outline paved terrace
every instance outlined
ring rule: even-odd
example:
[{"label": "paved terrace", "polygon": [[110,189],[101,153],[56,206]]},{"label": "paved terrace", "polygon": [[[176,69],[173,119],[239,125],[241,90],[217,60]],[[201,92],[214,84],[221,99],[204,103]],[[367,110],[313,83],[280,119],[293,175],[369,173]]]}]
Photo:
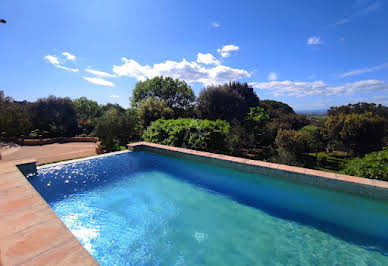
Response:
[{"label": "paved terrace", "polygon": [[39,146],[16,146],[9,149],[1,149],[2,158],[0,162],[9,162],[14,160],[37,159],[37,165],[40,165],[65,160],[78,158],[92,156],[96,155],[96,143],[90,142],[74,142],[61,144],[58,143]]},{"label": "paved terrace", "polygon": [[57,216],[46,202],[32,186],[15,165],[30,166],[34,166],[35,162],[30,160],[25,161],[13,162],[0,162],[0,259],[0,265],[98,265],[94,258],[87,252],[81,244]]}]

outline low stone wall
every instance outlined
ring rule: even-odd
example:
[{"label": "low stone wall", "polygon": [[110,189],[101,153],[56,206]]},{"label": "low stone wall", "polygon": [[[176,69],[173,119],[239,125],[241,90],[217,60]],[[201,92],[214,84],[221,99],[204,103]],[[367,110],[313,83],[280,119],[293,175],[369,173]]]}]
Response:
[{"label": "low stone wall", "polygon": [[7,139],[7,141],[11,141],[16,143],[22,146],[24,145],[27,146],[31,146],[44,145],[56,143],[80,142],[92,142],[96,143],[100,140],[99,139],[95,137],[61,137],[57,138],[50,138],[42,139],[44,138],[38,139],[27,139],[19,138],[11,139]]},{"label": "low stone wall", "polygon": [[226,167],[230,167],[238,170],[267,176],[282,179],[286,179],[290,181],[303,183],[341,192],[349,193],[369,198],[388,200],[388,182],[327,172],[304,168],[247,159],[225,155],[199,151],[151,143],[145,142],[132,143],[127,145],[129,150],[134,151],[146,150],[153,152],[161,153],[187,159],[200,161]]}]

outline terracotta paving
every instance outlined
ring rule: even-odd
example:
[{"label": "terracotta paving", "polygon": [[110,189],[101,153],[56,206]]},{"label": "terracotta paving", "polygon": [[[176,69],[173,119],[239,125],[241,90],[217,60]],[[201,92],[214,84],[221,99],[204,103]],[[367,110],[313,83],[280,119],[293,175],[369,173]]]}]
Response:
[{"label": "terracotta paving", "polygon": [[74,142],[70,143],[66,143],[60,144],[58,143],[39,146],[24,146],[18,147],[16,151],[10,152],[2,151],[2,158],[0,162],[7,162],[15,160],[33,159],[37,159],[37,165],[47,164],[48,163],[71,159],[92,156],[96,155],[96,143],[90,142]]},{"label": "terracotta paving", "polygon": [[253,160],[225,155],[199,151],[176,147],[146,142],[139,142],[128,144],[128,149],[134,151],[144,149],[153,149],[181,154],[192,155],[207,158],[213,160],[215,159],[241,165],[252,166],[258,169],[276,170],[271,172],[278,177],[290,178],[298,181],[336,190],[355,194],[363,196],[381,199],[388,200],[388,182],[384,181],[364,178],[333,173],[310,169],[298,167]]},{"label": "terracotta paving", "polygon": [[[0,261],[0,265],[99,265],[56,215],[55,213],[46,202],[21,173],[13,162],[0,162]],[[30,160],[17,162],[20,163],[34,163]]]}]

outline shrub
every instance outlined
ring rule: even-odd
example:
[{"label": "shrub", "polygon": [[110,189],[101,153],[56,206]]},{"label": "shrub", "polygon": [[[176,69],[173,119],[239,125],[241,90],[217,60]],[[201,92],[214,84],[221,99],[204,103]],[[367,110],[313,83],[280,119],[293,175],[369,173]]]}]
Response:
[{"label": "shrub", "polygon": [[213,152],[222,151],[227,151],[226,140],[231,126],[225,121],[219,120],[215,121],[191,119],[187,118],[182,118],[180,119],[175,119],[167,120],[161,119],[154,122],[147,128],[143,135],[144,140],[150,142],[179,147],[183,147],[191,149],[202,150]]},{"label": "shrub", "polygon": [[123,113],[114,108],[112,108],[104,113],[102,117],[98,118],[95,130],[95,135],[100,139],[102,148],[103,148],[109,151],[121,150],[121,146],[125,146],[129,141],[134,140],[138,138],[138,127],[136,113],[130,109]]},{"label": "shrub", "polygon": [[368,154],[361,158],[356,158],[351,160],[346,164],[345,169],[341,172],[349,175],[358,176],[372,179],[376,179],[388,181],[388,147],[385,147],[382,151],[374,152]]}]

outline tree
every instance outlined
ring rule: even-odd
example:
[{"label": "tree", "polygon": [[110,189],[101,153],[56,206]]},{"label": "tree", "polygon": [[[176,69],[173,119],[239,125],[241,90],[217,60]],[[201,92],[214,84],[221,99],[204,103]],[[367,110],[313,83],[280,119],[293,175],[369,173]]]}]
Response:
[{"label": "tree", "polygon": [[160,119],[168,119],[173,118],[174,113],[172,109],[166,106],[164,100],[160,100],[153,98],[148,98],[143,100],[138,104],[137,113],[138,117],[142,124],[143,128],[145,128],[150,125],[151,122]]},{"label": "tree", "polygon": [[303,131],[288,130],[280,129],[278,132],[277,137],[276,135],[275,143],[278,148],[282,148],[287,151],[295,154],[299,153],[303,153],[306,152],[308,135],[307,136],[307,132]]},{"label": "tree", "polygon": [[340,141],[347,147],[347,154],[351,152],[355,155],[362,155],[382,147],[383,142],[384,132],[384,119],[377,115],[373,114],[370,112],[359,114],[345,114],[341,113],[336,115],[329,116],[325,123],[326,129],[330,138]]},{"label": "tree", "polygon": [[270,118],[267,112],[265,112],[263,108],[262,108],[258,106],[256,107],[250,107],[250,110],[246,117],[245,122],[246,133],[251,134],[253,137],[254,141],[256,145],[261,143],[263,137],[264,129],[265,124],[269,122]]},{"label": "tree", "polygon": [[324,129],[316,126],[314,125],[307,125],[302,128],[301,131],[307,133],[307,144],[310,151],[314,151],[316,155],[316,161],[318,158],[318,152],[324,149],[326,144],[325,138]]},{"label": "tree", "polygon": [[97,119],[95,130],[95,134],[100,140],[103,148],[109,151],[120,150],[122,146],[125,146],[129,141],[139,139],[139,134],[137,118],[135,110],[129,109],[124,112],[120,112],[115,108],[111,108],[104,113],[101,117]]},{"label": "tree", "polygon": [[95,125],[95,121],[97,117],[101,116],[102,112],[102,108],[99,106],[97,102],[90,100],[85,97],[80,97],[82,98],[75,99],[73,102],[75,109],[77,117],[78,127],[82,133],[89,134],[93,131]]},{"label": "tree", "polygon": [[259,106],[261,107],[269,114],[271,118],[277,118],[285,114],[295,114],[295,113],[292,107],[291,107],[285,103],[272,100],[262,100],[261,102],[260,100]]},{"label": "tree", "polygon": [[232,82],[234,83],[226,83],[222,85],[213,86],[209,86],[205,89],[201,91],[196,103],[196,111],[199,117],[203,119],[215,120],[220,119],[228,121],[235,119],[242,121],[245,119],[250,107],[255,107],[259,104],[259,99],[251,87],[244,83]]},{"label": "tree", "polygon": [[132,106],[136,108],[141,101],[151,97],[165,102],[166,106],[174,110],[176,116],[180,116],[185,114],[188,109],[192,106],[195,100],[195,95],[193,91],[190,86],[188,86],[186,82],[178,79],[174,79],[167,77],[160,76],[145,80],[137,83],[135,88],[133,91],[133,95],[131,99]]},{"label": "tree", "polygon": [[342,173],[350,175],[363,177],[367,178],[383,180],[388,181],[388,147],[385,147],[382,151],[374,152],[367,154],[362,158],[355,158],[347,162],[345,168]]},{"label": "tree", "polygon": [[289,130],[279,129],[278,133],[275,140],[275,144],[277,147],[277,152],[278,154],[276,160],[277,162],[293,165],[302,165],[297,155],[303,153],[307,151],[307,132],[301,131]]},{"label": "tree", "polygon": [[38,129],[42,131],[47,131],[51,137],[70,136],[74,136],[77,132],[77,120],[76,113],[73,102],[68,98],[61,98],[53,96],[49,96],[48,98],[42,98],[31,104],[30,108],[30,112],[32,119],[32,124],[34,129]]},{"label": "tree", "polygon": [[368,112],[378,115],[384,118],[384,119],[388,119],[388,107],[384,106],[380,104],[361,102],[360,102],[356,104],[351,104],[339,106],[330,107],[328,111],[328,116],[332,116],[340,114],[362,114]]},{"label": "tree", "polygon": [[27,103],[23,102],[23,103],[16,102],[10,97],[5,97],[4,92],[0,90],[0,134],[5,131],[6,136],[11,137],[15,137],[28,134],[31,128],[31,124],[29,115],[27,111]]},{"label": "tree", "polygon": [[268,114],[270,118],[269,122],[265,124],[262,143],[265,145],[273,145],[279,129],[287,129],[299,130],[304,126],[310,124],[306,116],[297,114],[294,111],[290,106],[282,102],[275,101],[271,100],[263,100],[258,104]]}]

